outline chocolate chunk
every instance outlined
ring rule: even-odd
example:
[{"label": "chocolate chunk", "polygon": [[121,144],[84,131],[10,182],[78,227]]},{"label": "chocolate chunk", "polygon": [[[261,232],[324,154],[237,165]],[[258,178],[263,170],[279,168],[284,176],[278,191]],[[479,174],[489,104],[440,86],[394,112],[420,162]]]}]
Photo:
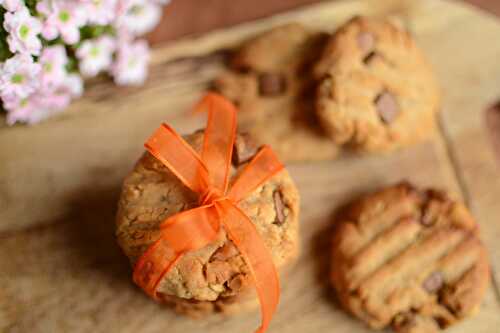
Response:
[{"label": "chocolate chunk", "polygon": [[420,199],[420,192],[410,181],[406,180],[403,180],[398,183],[398,187],[402,189],[407,195],[413,197],[417,199]]},{"label": "chocolate chunk", "polygon": [[433,215],[430,214],[429,211],[426,211],[421,218],[420,221],[421,224],[426,227],[430,227],[430,226],[434,225],[435,220]]},{"label": "chocolate chunk", "polygon": [[358,45],[362,52],[365,53],[369,52],[374,48],[375,42],[375,38],[372,33],[366,32],[360,32],[357,37],[357,39]]},{"label": "chocolate chunk", "polygon": [[368,65],[369,64],[377,57],[377,53],[373,51],[370,51],[363,59],[363,63]]},{"label": "chocolate chunk", "polygon": [[433,225],[438,221],[440,214],[442,214],[442,206],[440,201],[435,199],[430,199],[426,204],[424,207],[421,219],[420,220],[421,224],[427,227],[429,227]]},{"label": "chocolate chunk", "polygon": [[280,95],[285,92],[286,88],[286,79],[283,74],[276,73],[272,73],[266,72],[268,73],[261,73],[258,78],[259,82],[259,91],[260,95],[265,96],[276,96]]},{"label": "chocolate chunk", "polygon": [[132,239],[135,240],[143,239],[145,237],[145,233],[142,231],[136,231],[132,233],[131,236]]},{"label": "chocolate chunk", "polygon": [[393,320],[392,325],[393,329],[398,332],[403,332],[415,326],[416,325],[415,314],[414,314],[410,312],[406,312],[404,313],[400,313],[395,316]]},{"label": "chocolate chunk", "polygon": [[486,110],[485,117],[485,121],[486,127],[488,131],[490,142],[492,146],[494,154],[496,155],[497,160],[500,164],[500,102],[498,102]]},{"label": "chocolate chunk", "polygon": [[210,284],[223,284],[230,279],[232,273],[231,267],[227,262],[221,261],[214,261],[206,265],[205,271],[207,282]]},{"label": "chocolate chunk", "polygon": [[248,134],[244,133],[238,135],[235,141],[233,153],[232,161],[235,166],[238,166],[249,161],[253,156],[257,153],[258,147],[255,141]]},{"label": "chocolate chunk", "polygon": [[447,318],[439,316],[437,317],[434,318],[434,319],[439,327],[441,329],[445,329],[450,326],[451,323],[450,322]]},{"label": "chocolate chunk", "polygon": [[276,214],[276,218],[275,219],[274,224],[280,225],[284,223],[285,219],[284,210],[285,207],[283,202],[282,195],[280,191],[275,191],[273,194],[273,199],[275,207]]},{"label": "chocolate chunk", "polygon": [[444,283],[444,278],[442,273],[436,271],[429,275],[424,281],[422,285],[422,286],[427,292],[432,293],[433,293],[441,289]]},{"label": "chocolate chunk", "polygon": [[440,201],[446,202],[450,200],[450,199],[449,195],[445,192],[441,190],[431,189],[430,189],[426,191],[427,196],[430,198],[434,198]]},{"label": "chocolate chunk", "polygon": [[210,259],[210,261],[218,260],[223,261],[225,261],[230,258],[234,257],[239,254],[239,253],[235,246],[230,242],[228,242],[214,253]]},{"label": "chocolate chunk", "polygon": [[244,280],[242,275],[240,274],[238,274],[229,281],[228,286],[232,291],[237,291],[241,290],[244,285]]},{"label": "chocolate chunk", "polygon": [[379,116],[384,123],[389,124],[393,122],[399,113],[399,108],[397,102],[395,98],[390,92],[384,92],[376,97],[375,103]]}]

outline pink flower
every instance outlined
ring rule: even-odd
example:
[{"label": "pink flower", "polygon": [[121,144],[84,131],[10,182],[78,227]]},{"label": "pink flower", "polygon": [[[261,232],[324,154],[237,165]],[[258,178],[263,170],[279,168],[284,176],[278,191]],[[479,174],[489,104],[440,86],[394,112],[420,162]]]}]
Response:
[{"label": "pink flower", "polygon": [[161,18],[162,12],[161,6],[155,2],[142,0],[120,0],[119,11],[121,14],[118,20],[118,26],[123,27],[129,31],[134,35],[142,35],[152,30],[157,25]]},{"label": "pink flower", "polygon": [[83,82],[81,78],[78,74],[69,74],[66,69],[66,66],[68,62],[68,57],[65,48],[60,45],[55,45],[44,49],[40,58],[39,61],[42,66],[42,82],[43,90],[53,92],[55,91],[68,93],[73,97],[79,97],[83,92]]},{"label": "pink flower", "polygon": [[26,7],[22,7],[13,13],[7,12],[4,17],[4,28],[9,33],[7,40],[9,48],[12,53],[20,52],[35,55],[39,55],[42,47],[42,44],[37,35],[41,33],[42,26],[39,20],[31,15]]},{"label": "pink flower", "polygon": [[0,95],[4,101],[7,99],[20,98],[22,99],[27,97],[32,93],[37,90],[40,85],[40,79],[39,75],[42,67],[37,63],[34,63],[32,57],[30,56],[20,54],[16,54],[15,56],[8,59],[2,64],[0,64]]},{"label": "pink flower", "polygon": [[60,87],[60,91],[67,93],[72,97],[75,98],[80,97],[83,93],[83,81],[81,77],[77,74],[68,74]]},{"label": "pink flower", "polygon": [[85,76],[91,77],[96,75],[100,72],[109,69],[112,62],[112,56],[115,49],[115,42],[110,36],[102,36],[98,38],[90,40],[85,40],[77,50],[76,55],[79,60],[79,68],[81,73]]},{"label": "pink flower", "polygon": [[20,9],[23,5],[22,0],[0,0],[0,6],[3,6],[7,11],[11,11],[12,12]]},{"label": "pink flower", "polygon": [[7,111],[7,124],[12,125],[16,123],[16,122],[35,123],[43,118],[47,115],[48,117],[48,110],[44,109],[39,101],[38,96],[34,95],[26,98],[8,102],[4,102],[4,106]]},{"label": "pink flower", "polygon": [[13,103],[6,103],[6,109],[8,110],[7,117],[7,122],[10,126],[17,122],[22,122],[30,124],[38,123],[38,122],[64,110],[71,102],[71,97],[65,93],[57,93],[37,92],[37,93]]},{"label": "pink flower", "polygon": [[87,13],[88,22],[92,24],[101,25],[105,25],[109,24],[116,19],[117,6],[118,0],[80,0],[84,8]]},{"label": "pink flower", "polygon": [[67,75],[66,66],[68,62],[68,57],[65,50],[64,46],[60,45],[56,45],[44,48],[38,62],[42,65],[42,74],[41,79],[43,88],[46,89],[53,90],[65,80]]},{"label": "pink flower", "polygon": [[61,36],[64,42],[71,45],[77,43],[80,39],[80,28],[85,25],[87,19],[85,13],[83,6],[72,1],[56,0],[43,0],[38,2],[36,7],[38,12],[44,15],[45,19],[42,31],[42,36],[50,41],[60,36]]},{"label": "pink flower", "polygon": [[116,61],[112,68],[112,72],[115,82],[120,85],[139,85],[143,84],[147,76],[147,67],[149,59],[149,48],[146,41],[141,40],[133,43],[122,43],[118,48]]},{"label": "pink flower", "polygon": [[39,122],[62,111],[70,105],[72,98],[79,97],[83,90],[83,83],[81,78],[76,74],[70,74],[65,76],[64,80],[54,90],[40,89],[29,96],[25,98],[9,98],[4,100],[3,104],[4,108],[8,111],[7,116],[7,122],[10,126],[17,122],[22,122],[32,124]]}]

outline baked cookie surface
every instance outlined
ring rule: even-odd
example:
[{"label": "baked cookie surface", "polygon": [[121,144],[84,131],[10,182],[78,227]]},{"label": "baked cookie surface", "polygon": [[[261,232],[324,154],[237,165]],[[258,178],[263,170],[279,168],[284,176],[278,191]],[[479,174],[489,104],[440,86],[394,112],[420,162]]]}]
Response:
[{"label": "baked cookie surface", "polygon": [[348,207],[337,222],[333,243],[331,278],[341,304],[354,315],[376,329],[392,326],[395,331],[402,333],[434,333],[469,316],[478,310],[489,282],[489,265],[486,251],[479,238],[477,225],[465,206],[461,202],[454,201],[442,192],[431,190],[419,190],[406,183],[401,183],[363,197]]},{"label": "baked cookie surface", "polygon": [[398,27],[389,21],[363,17],[355,17],[338,29],[328,42],[319,61],[314,68],[315,76],[320,81],[317,91],[316,107],[318,115],[325,130],[337,144],[345,144],[359,151],[387,151],[423,140],[431,134],[435,126],[435,115],[439,108],[439,90],[436,80],[428,63],[408,32]]},{"label": "baked cookie surface", "polygon": [[[187,253],[161,281],[158,289],[163,302],[175,305],[176,310],[193,316],[197,316],[213,312],[231,312],[258,304],[253,288],[251,275],[246,264],[236,247],[222,228],[215,242],[199,250]],[[167,218],[179,212],[199,206],[198,196],[190,190],[156,158],[146,152],[137,163],[132,171],[125,179],[119,203],[116,225],[116,235],[120,246],[133,265],[155,240],[159,238],[160,224]],[[299,205],[299,198],[297,190],[287,171],[284,170],[274,176],[239,203],[238,207],[246,214],[255,225],[270,253],[278,270],[292,264],[298,255],[299,247],[298,223]],[[233,154],[233,177],[241,170],[258,150],[247,136],[238,135]],[[184,138],[198,153],[201,149],[203,140],[203,132],[197,132]]]},{"label": "baked cookie surface", "polygon": [[234,55],[228,71],[215,80],[214,85],[216,90],[231,100],[238,106],[239,130],[250,133],[261,144],[270,144],[283,161],[309,161],[330,159],[335,157],[340,149],[331,141],[319,124],[314,108],[315,83],[312,73],[312,65],[319,57],[327,37],[324,33],[311,31],[296,22],[272,29],[246,42]]}]

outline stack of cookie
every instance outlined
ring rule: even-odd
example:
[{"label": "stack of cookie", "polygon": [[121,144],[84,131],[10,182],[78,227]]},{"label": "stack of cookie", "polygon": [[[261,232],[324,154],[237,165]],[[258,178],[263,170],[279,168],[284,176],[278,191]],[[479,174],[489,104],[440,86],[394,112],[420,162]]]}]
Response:
[{"label": "stack of cookie", "polygon": [[[189,252],[176,263],[174,269],[160,279],[157,286],[158,300],[174,307],[177,312],[194,317],[200,317],[215,312],[234,313],[246,308],[254,308],[258,303],[253,287],[251,274],[244,258],[226,232],[221,230],[213,243],[200,249]],[[139,160],[132,171],[125,179],[119,204],[116,226],[116,235],[119,244],[134,266],[147,250],[159,237],[162,223],[168,218],[198,205],[198,196],[188,188],[161,162],[147,151]],[[297,259],[299,251],[299,198],[297,190],[287,171],[283,170],[268,180],[253,193],[239,203],[239,208],[245,213],[262,235],[277,270],[284,271]],[[231,182],[247,166],[249,161],[256,155],[258,149],[251,149],[252,145],[247,136],[236,135],[231,170]],[[202,130],[183,137],[196,152],[201,152],[204,140]]]},{"label": "stack of cookie", "polygon": [[308,161],[334,158],[342,150],[352,150],[360,152],[376,152],[389,151],[429,138],[435,126],[435,115],[439,108],[439,89],[430,67],[409,33],[388,21],[357,17],[345,24],[331,36],[325,33],[312,31],[298,24],[290,24],[273,29],[247,42],[233,57],[230,70],[214,81],[216,89],[235,103],[240,109],[240,130],[247,131],[263,143],[269,143],[285,161]]}]

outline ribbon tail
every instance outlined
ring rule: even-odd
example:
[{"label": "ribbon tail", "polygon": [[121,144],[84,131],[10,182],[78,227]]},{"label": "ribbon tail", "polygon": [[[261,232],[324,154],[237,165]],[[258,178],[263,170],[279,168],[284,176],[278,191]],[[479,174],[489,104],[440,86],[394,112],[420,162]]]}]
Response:
[{"label": "ribbon tail", "polygon": [[224,194],[227,188],[234,142],[236,133],[236,109],[234,105],[224,97],[215,93],[208,93],[202,100],[197,107],[198,109],[203,108],[208,108],[208,118],[201,157],[202,161],[210,171],[209,176],[211,185]]},{"label": "ribbon tail", "polygon": [[217,201],[216,204],[222,212],[220,221],[224,226],[229,237],[234,243],[240,252],[248,266],[254,281],[261,307],[262,319],[261,325],[256,332],[261,333],[266,331],[277,308],[280,296],[280,291],[279,278],[270,253],[254,225],[244,213],[232,203],[228,200]]},{"label": "ribbon tail", "polygon": [[202,193],[207,185],[208,177],[208,170],[192,147],[170,127],[163,123],[148,140],[145,144],[145,148],[168,168],[173,173],[189,188],[195,192]]},{"label": "ribbon tail", "polygon": [[284,166],[273,151],[269,146],[263,146],[260,150],[242,172],[231,187],[228,196],[232,201],[237,202],[241,200],[284,168]]},{"label": "ribbon tail", "polygon": [[159,283],[181,257],[184,253],[202,248],[211,243],[215,240],[219,231],[219,215],[217,210],[214,205],[208,205],[185,211],[177,214],[165,220],[161,226],[161,236],[141,257],[138,261],[134,269],[133,278],[134,282],[142,288],[147,294],[158,300],[157,289]]}]

